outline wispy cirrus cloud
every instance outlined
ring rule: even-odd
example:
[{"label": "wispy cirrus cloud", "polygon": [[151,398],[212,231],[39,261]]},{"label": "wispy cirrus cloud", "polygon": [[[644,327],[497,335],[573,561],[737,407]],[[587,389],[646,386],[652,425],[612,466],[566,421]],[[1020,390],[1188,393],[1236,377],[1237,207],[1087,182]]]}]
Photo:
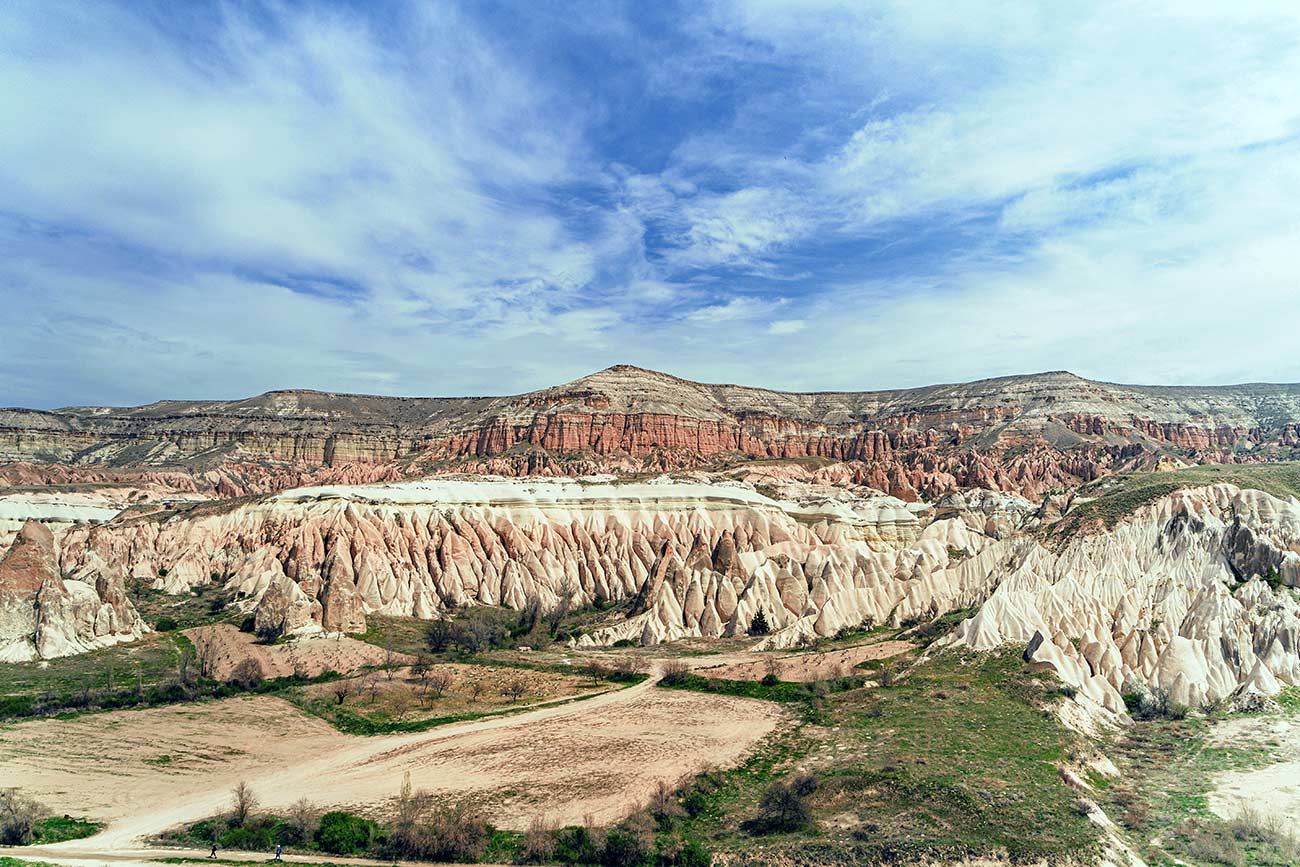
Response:
[{"label": "wispy cirrus cloud", "polygon": [[424,394],[507,391],[544,385],[624,360],[691,376],[796,388],[882,388],[1064,366],[1100,378],[1162,382],[1294,378],[1300,354],[1282,334],[1299,324],[1300,158],[1300,15],[1291,3],[1090,5],[1048,11],[1003,2],[974,11],[945,3],[735,2],[678,5],[598,4],[556,17],[540,5],[392,4],[381,8],[332,0],[195,4],[46,5],[18,0],[0,11],[0,345],[0,403],[140,402],[165,396],[237,395],[284,385]]}]

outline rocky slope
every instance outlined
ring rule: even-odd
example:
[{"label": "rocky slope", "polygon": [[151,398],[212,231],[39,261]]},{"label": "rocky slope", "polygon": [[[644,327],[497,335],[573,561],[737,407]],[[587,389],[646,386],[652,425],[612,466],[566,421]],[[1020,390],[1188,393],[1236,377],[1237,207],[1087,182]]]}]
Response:
[{"label": "rocky slope", "polygon": [[1029,644],[1031,662],[1052,668],[1088,702],[1121,714],[1124,692],[1164,689],[1175,701],[1196,705],[1246,693],[1269,695],[1300,679],[1300,526],[1300,501],[1222,484],[1165,494],[1106,529],[1064,540],[1053,534],[1053,510],[1010,494],[970,489],[929,504],[912,503],[849,484],[789,481],[773,470],[760,485],[697,475],[627,484],[611,480],[460,478],[382,485],[299,489],[243,502],[207,504],[68,530],[63,540],[60,565],[67,575],[119,585],[129,573],[176,593],[214,580],[239,591],[262,631],[283,633],[358,632],[371,612],[437,618],[462,605],[522,606],[535,597],[548,609],[565,597],[574,604],[624,603],[621,615],[580,639],[585,645],[743,635],[760,609],[775,629],[764,646],[789,646],[854,625],[922,621],[956,609],[979,608],[948,640],[980,651],[1006,643]]},{"label": "rocky slope", "polygon": [[42,473],[76,479],[144,467],[185,467],[178,484],[229,496],[317,483],[362,483],[393,480],[440,469],[515,475],[581,473],[609,470],[682,469],[747,459],[822,459],[853,463],[856,481],[911,500],[957,487],[986,487],[1036,496],[1170,455],[1196,463],[1260,459],[1300,449],[1300,385],[1251,385],[1209,388],[1124,386],[1090,381],[1062,372],[895,391],[795,393],[696,382],[620,365],[561,386],[505,398],[397,398],[286,391],[238,401],[167,401],[136,408],[74,408],[47,412],[0,409],[0,461],[27,463],[27,477]]},{"label": "rocky slope", "polygon": [[126,595],[122,581],[110,571],[102,571],[85,581],[64,580],[58,568],[54,535],[45,525],[33,520],[23,525],[0,564],[0,662],[16,662],[65,656],[141,637],[145,627]]}]

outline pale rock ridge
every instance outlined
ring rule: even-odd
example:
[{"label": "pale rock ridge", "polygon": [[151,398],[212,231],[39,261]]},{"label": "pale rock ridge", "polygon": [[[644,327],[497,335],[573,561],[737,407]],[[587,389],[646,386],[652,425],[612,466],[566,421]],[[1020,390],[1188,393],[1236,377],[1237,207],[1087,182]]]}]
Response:
[{"label": "pale rock ridge", "polygon": [[312,631],[346,632],[364,629],[364,614],[378,612],[432,619],[466,603],[521,607],[535,597],[548,609],[565,596],[577,604],[634,599],[630,618],[582,640],[605,644],[626,638],[649,644],[685,637],[743,634],[761,608],[777,630],[770,643],[793,643],[808,635],[831,635],[844,626],[924,617],[980,601],[994,584],[1007,544],[984,534],[990,520],[1029,519],[1036,507],[1011,495],[997,495],[961,516],[930,522],[927,508],[868,491],[803,491],[798,500],[772,499],[743,484],[661,480],[646,484],[613,484],[603,481],[478,479],[373,486],[301,489],[214,513],[124,520],[67,532],[62,565],[71,574],[126,573],[176,593],[215,580],[235,589],[257,609],[257,627],[272,633]]},{"label": "pale rock ridge", "polygon": [[0,661],[13,662],[60,657],[139,638],[147,629],[125,594],[121,580],[102,574],[94,578],[93,583],[63,579],[58,570],[54,537],[49,529],[37,521],[29,520],[17,534],[8,552],[0,563]]},{"label": "pale rock ridge", "polygon": [[[1293,589],[1300,581],[1300,503],[1225,484],[1177,492],[1143,508],[1108,532],[1076,538],[1056,552],[1026,538],[1016,545],[1000,581],[978,613],[960,625],[947,642],[983,651],[1007,643],[1030,643],[1027,659],[1052,669],[1066,682],[1113,713],[1123,713],[1123,691],[1165,689],[1174,701],[1195,706],[1235,696],[1275,695],[1284,684],[1300,684],[1300,598]],[[1286,586],[1275,589],[1260,578],[1275,576]]]}]

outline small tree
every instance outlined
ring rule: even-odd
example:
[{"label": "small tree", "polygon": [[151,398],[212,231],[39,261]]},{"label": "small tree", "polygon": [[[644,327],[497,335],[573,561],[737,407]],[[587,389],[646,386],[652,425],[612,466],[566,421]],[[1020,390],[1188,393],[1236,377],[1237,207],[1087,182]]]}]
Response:
[{"label": "small tree", "polygon": [[252,789],[245,781],[240,781],[232,791],[232,807],[231,824],[236,827],[242,827],[257,808],[259,801]]},{"label": "small tree", "polygon": [[442,670],[435,670],[429,673],[427,688],[435,697],[441,698],[446,691],[452,685],[454,678],[450,672]]},{"label": "small tree", "polygon": [[382,668],[387,679],[391,681],[395,672],[397,660],[397,656],[394,650],[391,637],[385,639],[384,648],[383,646],[384,654]]},{"label": "small tree", "polygon": [[310,841],[314,836],[319,819],[319,811],[307,798],[301,798],[290,806],[288,813],[288,823],[293,829],[299,841],[304,843]]},{"label": "small tree", "polygon": [[811,823],[811,813],[804,799],[817,786],[815,778],[801,778],[790,785],[779,781],[771,784],[761,797],[757,816],[741,824],[746,830],[755,834],[782,833],[806,829]]},{"label": "small tree", "polygon": [[253,657],[245,657],[233,668],[228,682],[245,689],[255,689],[263,684],[264,678],[263,668],[259,660]]},{"label": "small tree", "polygon": [[334,682],[331,688],[332,693],[338,706],[343,706],[352,693],[354,688],[353,682],[348,679],[341,679]]},{"label": "small tree", "polygon": [[24,795],[16,788],[0,789],[0,844],[14,846],[27,845],[33,841],[35,824],[48,815],[48,810],[38,802]]},{"label": "small tree", "polygon": [[431,653],[440,654],[446,651],[452,642],[452,625],[450,621],[442,620],[436,620],[429,624],[425,632],[425,644]]},{"label": "small tree", "polygon": [[517,701],[527,694],[528,690],[528,684],[521,678],[514,678],[507,682],[502,688],[502,695],[513,701]]},{"label": "small tree", "polygon": [[752,636],[758,636],[770,634],[771,629],[767,617],[764,610],[759,609],[752,618],[748,633]]}]

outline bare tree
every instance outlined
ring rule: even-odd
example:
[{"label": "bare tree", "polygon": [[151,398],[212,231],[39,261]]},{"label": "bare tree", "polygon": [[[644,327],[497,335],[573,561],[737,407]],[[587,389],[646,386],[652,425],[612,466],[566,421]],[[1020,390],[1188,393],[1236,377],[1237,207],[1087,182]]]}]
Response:
[{"label": "bare tree", "polygon": [[260,686],[264,679],[264,670],[259,660],[254,657],[245,657],[232,670],[228,681],[244,689],[254,689]]},{"label": "bare tree", "polygon": [[195,643],[200,677],[213,678],[215,674],[218,657],[216,642],[208,640],[206,636],[197,636],[200,640]]},{"label": "bare tree", "polygon": [[383,647],[384,653],[382,668],[386,677],[390,681],[393,679],[396,667],[397,659],[397,655],[393,647],[391,637],[386,637]]},{"label": "bare tree", "polygon": [[249,785],[244,781],[240,781],[232,791],[232,815],[231,820],[232,824],[238,827],[242,827],[257,808],[259,800]]},{"label": "bare tree", "polygon": [[521,678],[513,678],[502,687],[502,695],[513,701],[517,701],[528,693],[528,684]]},{"label": "bare tree", "polygon": [[350,679],[340,679],[332,685],[331,692],[335,699],[336,705],[342,706],[351,695],[353,693],[354,685]]},{"label": "bare tree", "polygon": [[431,692],[436,698],[441,698],[444,694],[452,685],[454,678],[450,672],[443,670],[432,670],[429,675],[427,683],[427,688],[426,692]]},{"label": "bare tree", "polygon": [[294,829],[301,842],[308,841],[314,836],[319,819],[319,810],[309,801],[305,798],[301,798],[289,807],[288,814],[289,825]]},{"label": "bare tree", "polygon": [[0,845],[25,845],[32,842],[34,825],[50,813],[48,809],[36,801],[24,795],[16,788],[0,789]]},{"label": "bare tree", "polygon": [[365,676],[363,680],[363,686],[368,692],[368,701],[372,704],[376,701],[379,690],[379,679],[373,671]]},{"label": "bare tree", "polygon": [[584,673],[596,684],[608,678],[610,674],[610,668],[601,661],[597,659],[591,659],[583,668]]},{"label": "bare tree", "polygon": [[399,721],[405,718],[410,709],[412,697],[410,692],[407,688],[404,687],[390,691],[387,697],[390,714]]}]

